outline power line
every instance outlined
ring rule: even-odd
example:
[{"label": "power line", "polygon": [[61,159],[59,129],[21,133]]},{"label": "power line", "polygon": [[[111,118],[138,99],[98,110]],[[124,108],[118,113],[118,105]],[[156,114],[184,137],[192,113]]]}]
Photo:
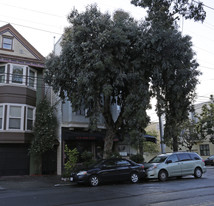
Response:
[{"label": "power line", "polygon": [[62,16],[51,13],[43,12],[40,11],[27,8],[16,6],[10,4],[2,3],[0,1],[0,4],[7,6],[16,8],[24,10],[27,10],[33,12],[47,15],[56,17],[61,18],[65,18],[65,16]]},{"label": "power line", "polygon": [[211,52],[205,49],[195,46],[194,47],[208,53],[212,55],[214,55],[214,53]]},{"label": "power line", "polygon": [[[23,25],[14,23],[11,22],[11,24],[18,26],[24,27],[27,28],[36,30],[45,32],[55,34],[61,35],[63,34],[51,31],[46,30],[33,27]],[[8,23],[10,22],[0,20],[0,22]]]},{"label": "power line", "polygon": [[18,20],[26,22],[40,25],[52,27],[56,28],[56,23],[55,25],[51,24],[53,25],[41,23],[35,21],[31,21],[21,18],[20,18],[9,16],[2,15],[0,14],[2,17],[16,19],[14,20]]},{"label": "power line", "polygon": [[[214,8],[207,5],[201,2],[203,6],[208,8],[212,10],[214,10]],[[198,3],[200,2],[193,0],[193,2]]]},{"label": "power line", "polygon": [[204,66],[200,66],[200,65],[198,66],[204,68],[214,70],[214,68]]}]

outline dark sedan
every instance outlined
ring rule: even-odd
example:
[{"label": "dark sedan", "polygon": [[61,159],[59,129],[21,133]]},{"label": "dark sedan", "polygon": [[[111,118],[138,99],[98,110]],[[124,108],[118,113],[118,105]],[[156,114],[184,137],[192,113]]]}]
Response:
[{"label": "dark sedan", "polygon": [[209,157],[204,161],[205,163],[205,165],[210,165],[214,166],[214,155],[213,155]]},{"label": "dark sedan", "polygon": [[88,183],[92,186],[96,186],[100,184],[102,182],[121,181],[125,181],[129,180],[133,183],[137,183],[140,179],[145,177],[145,174],[144,165],[140,164],[138,164],[130,160],[124,159],[109,159],[105,160],[101,160],[96,163],[90,167],[88,169],[79,171],[76,173],[72,173],[71,176],[71,181],[73,181],[79,183]]}]

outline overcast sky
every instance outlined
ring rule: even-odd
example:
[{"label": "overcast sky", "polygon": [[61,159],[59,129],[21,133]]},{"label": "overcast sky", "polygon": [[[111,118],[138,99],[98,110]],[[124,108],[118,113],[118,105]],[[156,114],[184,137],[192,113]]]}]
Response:
[{"label": "overcast sky", "polygon": [[[0,15],[0,26],[10,23],[25,37],[43,56],[47,56],[53,49],[54,42],[58,40],[62,34],[64,29],[68,24],[66,17],[74,7],[79,11],[84,11],[86,6],[93,3],[97,3],[99,9],[103,12],[113,13],[116,9],[122,9],[129,12],[135,19],[139,20],[145,16],[145,12],[141,7],[136,7],[129,2],[132,0],[64,0],[60,1],[52,0],[39,0],[35,1],[27,0],[0,0],[0,6],[1,10]],[[200,65],[199,69],[203,74],[200,78],[200,83],[197,87],[197,103],[208,101],[210,94],[214,94],[214,0],[203,0],[207,14],[207,17],[204,24],[192,21],[184,21],[180,23],[181,29],[184,35],[187,34],[192,36],[193,48],[197,55],[197,60]],[[154,116],[152,120],[158,120]],[[149,113],[154,114],[154,110]]]}]

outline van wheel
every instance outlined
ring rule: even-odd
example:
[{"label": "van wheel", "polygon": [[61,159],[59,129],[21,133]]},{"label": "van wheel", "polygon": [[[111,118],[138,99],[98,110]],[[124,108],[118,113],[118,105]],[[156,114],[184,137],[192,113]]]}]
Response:
[{"label": "van wheel", "polygon": [[99,185],[99,179],[97,175],[92,175],[89,179],[89,181],[90,185],[94,187]]},{"label": "van wheel", "polygon": [[158,175],[158,179],[163,182],[167,180],[168,174],[165,170],[161,170]]},{"label": "van wheel", "polygon": [[135,172],[131,174],[130,179],[132,183],[137,183],[139,181],[139,177],[138,173]]},{"label": "van wheel", "polygon": [[197,167],[194,172],[194,177],[197,178],[201,178],[202,174],[202,170],[201,169]]}]

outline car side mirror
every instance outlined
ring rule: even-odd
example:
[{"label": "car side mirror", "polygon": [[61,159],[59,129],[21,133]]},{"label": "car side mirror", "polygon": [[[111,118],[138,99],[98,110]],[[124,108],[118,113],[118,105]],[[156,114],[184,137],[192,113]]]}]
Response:
[{"label": "car side mirror", "polygon": [[172,160],[168,160],[167,159],[166,164],[168,164],[172,163]]}]

